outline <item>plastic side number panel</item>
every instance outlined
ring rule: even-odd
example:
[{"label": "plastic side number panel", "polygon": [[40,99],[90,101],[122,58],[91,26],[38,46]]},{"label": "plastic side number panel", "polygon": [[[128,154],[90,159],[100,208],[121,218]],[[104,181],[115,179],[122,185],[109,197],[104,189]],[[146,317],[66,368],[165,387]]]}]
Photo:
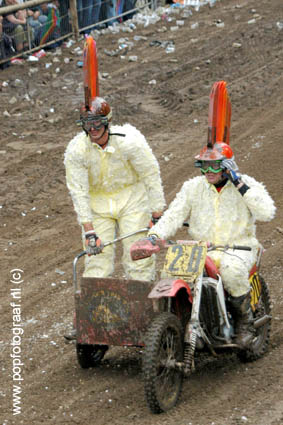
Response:
[{"label": "plastic side number panel", "polygon": [[252,288],[251,291],[251,303],[253,310],[254,308],[254,307],[258,302],[261,292],[261,284],[259,279],[258,272],[256,272],[250,276],[249,280]]},{"label": "plastic side number panel", "polygon": [[207,247],[205,242],[201,242],[191,245],[177,244],[169,247],[166,255],[164,267],[164,271],[168,274],[174,276],[188,276],[195,280],[198,275],[201,274],[204,266],[207,252]]}]

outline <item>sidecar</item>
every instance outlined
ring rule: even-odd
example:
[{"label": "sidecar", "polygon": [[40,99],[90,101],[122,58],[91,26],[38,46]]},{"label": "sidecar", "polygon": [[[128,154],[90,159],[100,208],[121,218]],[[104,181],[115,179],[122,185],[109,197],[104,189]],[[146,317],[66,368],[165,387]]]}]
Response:
[{"label": "sidecar", "polygon": [[82,368],[87,368],[97,366],[102,359],[109,346],[131,346],[142,347],[145,345],[144,338],[147,328],[155,315],[152,302],[148,297],[152,287],[152,283],[144,281],[109,278],[81,278],[78,285],[76,274],[76,263],[78,259],[83,253],[75,258],[73,274],[74,279],[75,307],[76,345],[78,362]]}]

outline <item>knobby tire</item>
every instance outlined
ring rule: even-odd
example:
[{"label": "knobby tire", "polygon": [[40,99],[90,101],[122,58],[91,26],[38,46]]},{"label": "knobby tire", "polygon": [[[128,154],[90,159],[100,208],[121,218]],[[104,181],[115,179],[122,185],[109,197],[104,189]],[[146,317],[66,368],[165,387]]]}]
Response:
[{"label": "knobby tire", "polygon": [[144,380],[145,396],[150,410],[154,413],[159,413],[167,411],[176,405],[182,387],[183,375],[180,369],[173,365],[177,362],[183,362],[183,335],[182,326],[179,319],[173,314],[169,313],[163,313],[154,319],[146,335],[142,366]]}]

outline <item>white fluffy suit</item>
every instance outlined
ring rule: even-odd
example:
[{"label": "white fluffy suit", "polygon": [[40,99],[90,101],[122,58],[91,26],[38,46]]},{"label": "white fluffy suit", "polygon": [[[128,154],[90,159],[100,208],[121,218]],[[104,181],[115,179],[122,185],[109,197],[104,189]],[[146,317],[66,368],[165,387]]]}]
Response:
[{"label": "white fluffy suit", "polygon": [[245,294],[250,290],[249,278],[249,272],[255,261],[259,243],[256,238],[256,220],[268,222],[274,217],[276,209],[273,201],[264,186],[251,177],[243,175],[241,180],[249,186],[249,190],[242,196],[232,183],[228,181],[219,193],[213,185],[208,183],[205,176],[199,176],[186,181],[166,212],[156,225],[150,229],[149,234],[155,234],[164,240],[174,235],[182,225],[184,221],[189,220],[188,232],[193,240],[201,240],[223,245],[246,245],[252,248],[252,251],[229,250],[225,253],[217,251],[209,251],[209,256],[214,260],[220,271],[225,289],[232,297],[238,297]]},{"label": "white fluffy suit", "polygon": [[[158,163],[152,151],[145,138],[136,128],[129,124],[121,126],[110,126],[110,133],[124,133],[125,137],[116,135],[110,136],[105,150],[96,144],[91,142],[89,136],[82,132],[72,139],[68,145],[65,154],[66,182],[71,195],[80,225],[91,221],[98,237],[104,242],[114,240],[118,229],[120,236],[148,226],[152,212],[164,210],[165,201]],[[130,247],[132,243],[147,234],[141,233],[123,240],[123,257],[122,261],[127,278],[142,280],[153,280],[155,275],[155,259],[151,258],[136,262],[132,262],[130,256]],[[94,256],[86,256],[85,263],[84,277],[108,277],[114,270],[114,245],[108,245],[101,254]]]}]

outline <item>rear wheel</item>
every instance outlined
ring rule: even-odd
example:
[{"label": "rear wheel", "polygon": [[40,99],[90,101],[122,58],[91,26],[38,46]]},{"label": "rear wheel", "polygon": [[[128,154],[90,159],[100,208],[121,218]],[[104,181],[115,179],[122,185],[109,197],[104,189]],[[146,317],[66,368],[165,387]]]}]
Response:
[{"label": "rear wheel", "polygon": [[154,413],[160,413],[168,410],[176,404],[181,390],[182,385],[183,375],[176,363],[183,361],[183,333],[181,324],[178,318],[174,315],[170,313],[163,313],[155,319],[148,330],[145,341],[145,349],[143,355],[143,370],[146,399],[150,409]]},{"label": "rear wheel", "polygon": [[79,365],[83,368],[88,368],[97,366],[103,358],[105,354],[108,349],[108,345],[93,345],[81,344],[77,343],[76,346],[77,354],[77,358]]},{"label": "rear wheel", "polygon": [[[267,351],[269,343],[270,335],[271,323],[270,319],[267,323],[255,330],[255,337],[250,347],[246,350],[238,352],[238,356],[241,361],[246,362],[253,361],[258,359],[262,357]],[[254,319],[256,320],[265,315],[269,315],[271,311],[270,298],[268,286],[260,275],[259,278],[261,285],[261,295],[260,297],[254,313]]]}]

